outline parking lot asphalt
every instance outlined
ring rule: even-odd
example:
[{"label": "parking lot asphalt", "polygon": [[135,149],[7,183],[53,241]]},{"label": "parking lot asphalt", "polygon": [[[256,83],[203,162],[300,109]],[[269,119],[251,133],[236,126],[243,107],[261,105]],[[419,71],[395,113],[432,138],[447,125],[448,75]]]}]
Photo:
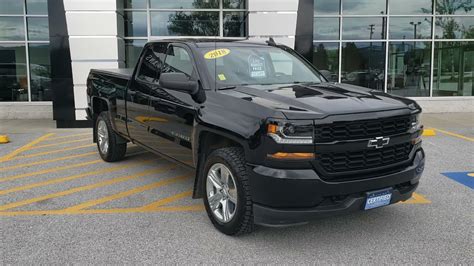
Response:
[{"label": "parking lot asphalt", "polygon": [[456,263],[473,264],[474,252],[473,226],[474,222],[472,176],[474,169],[474,114],[426,114],[423,118],[425,128],[434,129],[422,140],[427,157],[425,172],[414,197],[406,202],[364,212],[322,219],[301,226],[280,228],[257,227],[254,233],[238,237],[225,236],[214,229],[205,212],[201,200],[191,200],[192,172],[145,151],[135,145],[129,145],[126,160],[115,163],[106,163],[101,160],[93,143],[90,129],[55,129],[51,121],[0,121],[0,135],[7,134],[12,142],[0,145],[0,264],[125,263],[183,263],[267,263],[290,264],[308,263],[327,264],[331,263],[410,264]]}]

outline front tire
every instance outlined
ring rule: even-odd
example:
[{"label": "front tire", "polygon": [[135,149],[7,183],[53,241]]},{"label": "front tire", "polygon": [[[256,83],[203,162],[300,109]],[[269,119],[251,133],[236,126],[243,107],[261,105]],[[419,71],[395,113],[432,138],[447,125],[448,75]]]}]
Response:
[{"label": "front tire", "polygon": [[118,142],[119,137],[113,130],[109,117],[109,113],[106,111],[100,113],[96,121],[95,128],[94,133],[95,131],[96,137],[98,150],[100,155],[103,160],[109,162],[113,162],[118,161],[124,158],[126,151],[127,144]]},{"label": "front tire", "polygon": [[223,233],[229,235],[238,235],[252,232],[254,227],[251,195],[247,169],[242,148],[233,147],[217,149],[209,155],[204,166],[203,177],[204,186],[205,190],[204,203],[207,213],[211,221],[216,228]]}]

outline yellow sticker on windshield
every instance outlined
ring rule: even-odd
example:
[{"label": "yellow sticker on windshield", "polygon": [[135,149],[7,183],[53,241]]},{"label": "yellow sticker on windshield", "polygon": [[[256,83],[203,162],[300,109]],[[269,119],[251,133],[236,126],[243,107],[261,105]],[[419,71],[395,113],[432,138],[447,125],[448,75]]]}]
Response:
[{"label": "yellow sticker on windshield", "polygon": [[217,49],[215,50],[214,50],[207,52],[204,56],[205,59],[214,59],[222,57],[227,55],[231,52],[230,51],[229,49]]},{"label": "yellow sticker on windshield", "polygon": [[218,74],[218,76],[219,80],[224,81],[226,80],[226,78],[224,74]]}]

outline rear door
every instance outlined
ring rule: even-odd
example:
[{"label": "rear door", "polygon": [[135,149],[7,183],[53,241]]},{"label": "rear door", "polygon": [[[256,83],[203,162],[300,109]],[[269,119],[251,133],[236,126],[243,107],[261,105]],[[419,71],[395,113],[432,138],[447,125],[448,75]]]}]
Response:
[{"label": "rear door", "polygon": [[[157,139],[152,148],[168,156],[188,165],[193,166],[192,152],[191,148],[193,124],[196,116],[196,104],[190,94],[165,88],[158,85],[152,88],[150,95],[151,112],[154,119],[149,121],[150,131]],[[162,69],[162,73],[169,72],[180,72],[185,74],[190,80],[198,80],[198,76],[195,66],[191,51],[185,45],[179,44],[170,44],[168,47],[164,64]]]}]

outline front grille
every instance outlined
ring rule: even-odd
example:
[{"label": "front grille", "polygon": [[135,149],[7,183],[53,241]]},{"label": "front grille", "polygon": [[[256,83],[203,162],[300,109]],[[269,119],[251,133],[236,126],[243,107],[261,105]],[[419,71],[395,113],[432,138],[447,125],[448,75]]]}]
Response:
[{"label": "front grille", "polygon": [[318,154],[317,162],[327,174],[336,174],[346,172],[364,170],[369,170],[375,168],[388,166],[403,162],[409,159],[409,155],[413,147],[412,143],[404,143],[386,147],[379,149],[368,148],[363,150],[342,152],[338,153],[326,153]]},{"label": "front grille", "polygon": [[389,136],[404,133],[410,129],[412,120],[412,116],[399,116],[387,118],[368,120],[363,120],[351,122],[335,122],[331,124],[315,125],[315,143],[321,143],[344,140],[348,140],[363,139],[382,136]]}]

